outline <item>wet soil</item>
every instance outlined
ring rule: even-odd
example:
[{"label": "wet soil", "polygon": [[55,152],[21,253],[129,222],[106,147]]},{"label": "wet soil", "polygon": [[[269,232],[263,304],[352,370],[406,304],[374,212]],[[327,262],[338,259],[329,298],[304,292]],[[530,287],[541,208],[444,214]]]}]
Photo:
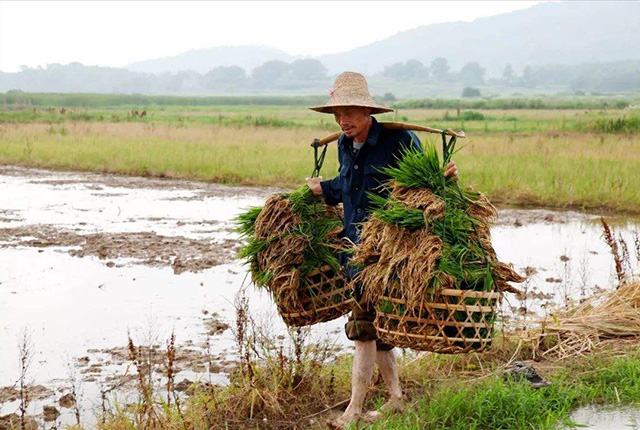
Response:
[{"label": "wet soil", "polygon": [[[42,385],[29,385],[25,387],[30,400],[38,400],[46,398],[51,396],[55,393],[52,390]],[[12,386],[0,387],[0,403],[12,402],[20,399],[20,388],[16,385]]]},{"label": "wet soil", "polygon": [[[112,188],[135,189],[140,188],[162,190],[189,190],[197,192],[197,196],[186,200],[195,200],[207,197],[261,197],[276,192],[282,192],[287,190],[276,187],[261,187],[231,186],[214,183],[200,182],[195,181],[115,175],[111,174],[70,172],[62,171],[53,172],[49,170],[27,168],[15,166],[0,166],[0,176],[29,177],[31,183],[56,186],[61,186],[77,184],[83,184],[87,189],[102,190],[107,187]],[[51,179],[52,173],[61,178]],[[166,200],[184,200],[181,198],[170,198]]]},{"label": "wet soil", "polygon": [[[192,239],[179,236],[164,236],[151,232],[82,234],[50,225],[27,225],[22,227],[0,228],[0,248],[23,246],[40,248],[51,247],[74,247],[65,251],[76,257],[96,256],[101,260],[115,260],[125,258],[135,259],[134,263],[152,266],[171,266],[176,275],[186,271],[195,272],[231,262],[241,245],[239,240],[226,238],[218,241]],[[106,261],[107,266],[112,267],[117,265],[112,261]]]}]

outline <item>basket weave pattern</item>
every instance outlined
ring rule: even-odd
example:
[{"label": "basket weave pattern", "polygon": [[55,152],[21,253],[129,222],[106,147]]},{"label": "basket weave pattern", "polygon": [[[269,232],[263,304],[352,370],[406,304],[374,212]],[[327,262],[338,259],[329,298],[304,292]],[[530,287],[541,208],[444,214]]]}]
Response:
[{"label": "basket weave pattern", "polygon": [[383,342],[397,346],[432,352],[451,354],[483,351],[491,346],[493,325],[499,300],[502,295],[498,292],[487,292],[468,290],[448,289],[444,288],[437,291],[431,300],[423,302],[420,306],[409,305],[402,298],[385,295],[380,297],[374,323],[379,337]]},{"label": "basket weave pattern", "polygon": [[289,326],[298,327],[329,321],[340,317],[351,311],[353,306],[353,290],[350,284],[346,282],[343,274],[334,272],[329,266],[325,265],[310,272],[306,278],[301,280],[299,299],[295,307],[285,306],[282,301],[275,297],[278,310],[285,323]]}]

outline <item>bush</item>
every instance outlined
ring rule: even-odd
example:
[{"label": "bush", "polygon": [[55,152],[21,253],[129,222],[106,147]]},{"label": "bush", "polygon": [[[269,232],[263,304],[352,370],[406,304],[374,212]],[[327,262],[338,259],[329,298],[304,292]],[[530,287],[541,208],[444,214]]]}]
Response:
[{"label": "bush", "polygon": [[475,111],[466,111],[462,113],[461,114],[460,118],[463,120],[468,121],[483,121],[486,119],[485,115],[479,112]]}]

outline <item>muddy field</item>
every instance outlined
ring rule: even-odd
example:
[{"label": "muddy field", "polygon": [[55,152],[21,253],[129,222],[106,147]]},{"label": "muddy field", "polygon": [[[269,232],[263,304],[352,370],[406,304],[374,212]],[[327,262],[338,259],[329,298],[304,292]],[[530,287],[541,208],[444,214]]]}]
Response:
[{"label": "muddy field", "polygon": [[[128,333],[143,353],[160,361],[172,331],[176,334],[178,383],[183,391],[194,383],[224,384],[235,365],[234,346],[234,298],[246,278],[246,269],[234,258],[240,243],[232,228],[231,219],[246,207],[260,204],[276,189],[228,187],[203,183],[2,167],[0,171],[0,388],[0,417],[17,411],[18,342],[26,331],[30,336],[34,356],[27,380],[36,388],[29,411],[40,423],[54,416],[53,422],[74,422],[76,401],[70,401],[70,383],[74,374],[84,393],[77,402],[85,420],[90,421],[105,392],[125,391],[132,377],[127,349]],[[598,216],[541,210],[502,209],[499,222],[492,231],[498,256],[529,276],[525,286],[528,298],[522,302],[512,298],[503,304],[505,320],[520,323],[546,313],[548,309],[610,287],[614,279],[613,263],[602,239]],[[267,294],[248,288],[252,315],[280,341],[286,344],[287,334]],[[343,319],[312,327],[310,342],[326,341],[346,350],[351,347],[342,333]],[[616,232],[632,242],[632,231],[639,229],[637,220],[621,218],[611,220]],[[164,377],[159,371],[157,381]]]}]

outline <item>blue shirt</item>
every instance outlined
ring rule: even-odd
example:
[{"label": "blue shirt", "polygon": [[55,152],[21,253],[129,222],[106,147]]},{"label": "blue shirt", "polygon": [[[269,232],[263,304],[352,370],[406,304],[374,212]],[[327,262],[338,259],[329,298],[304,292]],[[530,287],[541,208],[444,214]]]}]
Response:
[{"label": "blue shirt", "polygon": [[414,133],[403,130],[396,130],[386,129],[372,117],[372,124],[363,147],[354,156],[353,147],[353,139],[342,134],[338,141],[339,175],[332,179],[321,182],[322,191],[326,204],[333,205],[343,202],[345,235],[354,243],[358,243],[360,239],[361,224],[369,214],[371,210],[367,197],[367,191],[382,196],[388,196],[388,191],[379,185],[391,178],[378,170],[386,167],[395,166],[402,154],[402,150],[414,146],[420,148],[420,141]]}]

